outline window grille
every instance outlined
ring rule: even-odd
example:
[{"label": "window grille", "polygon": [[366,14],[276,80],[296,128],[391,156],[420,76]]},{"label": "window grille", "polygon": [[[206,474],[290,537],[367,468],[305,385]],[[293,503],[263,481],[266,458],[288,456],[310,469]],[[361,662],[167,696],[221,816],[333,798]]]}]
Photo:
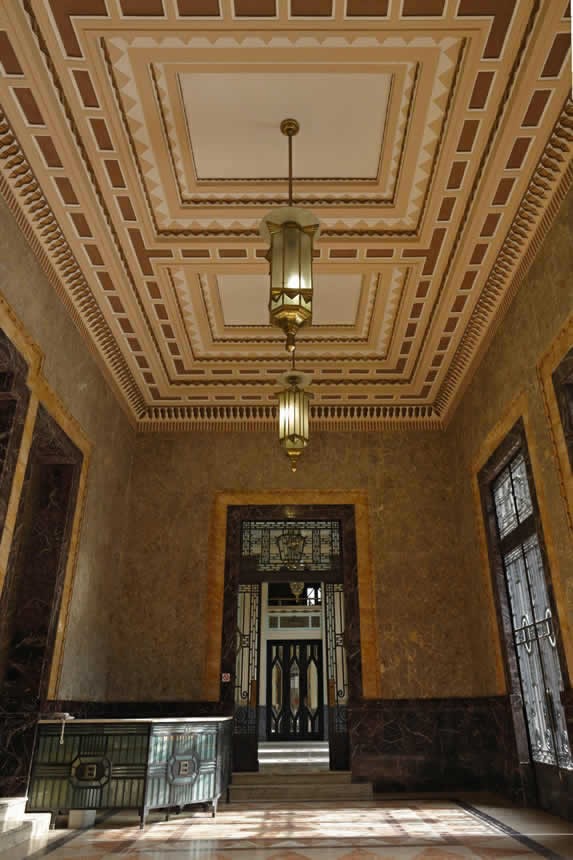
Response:
[{"label": "window grille", "polygon": [[526,464],[523,453],[519,451],[496,477],[491,486],[498,533],[499,548],[502,559],[509,602],[514,643],[517,656],[524,708],[528,727],[532,759],[536,762],[573,770],[573,762],[560,694],[564,687],[542,554],[540,546]]}]

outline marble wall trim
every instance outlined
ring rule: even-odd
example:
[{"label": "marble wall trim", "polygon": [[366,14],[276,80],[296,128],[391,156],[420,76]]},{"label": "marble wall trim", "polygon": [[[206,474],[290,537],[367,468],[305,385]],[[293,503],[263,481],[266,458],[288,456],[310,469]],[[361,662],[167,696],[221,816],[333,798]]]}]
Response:
[{"label": "marble wall trim", "polygon": [[64,699],[56,699],[44,702],[42,709],[43,714],[47,715],[57,713],[67,712],[77,718],[104,718],[111,719],[179,717],[227,716],[232,715],[232,709],[226,709],[221,702],[216,702],[175,700],[171,701],[91,701]]}]

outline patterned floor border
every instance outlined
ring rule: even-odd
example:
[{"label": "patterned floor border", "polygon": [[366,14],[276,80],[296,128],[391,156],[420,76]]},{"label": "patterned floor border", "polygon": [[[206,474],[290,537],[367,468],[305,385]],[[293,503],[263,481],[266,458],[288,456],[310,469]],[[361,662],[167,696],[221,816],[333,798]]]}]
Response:
[{"label": "patterned floor border", "polygon": [[466,802],[458,800],[454,800],[453,802],[473,815],[487,823],[491,824],[516,840],[532,851],[549,860],[568,860],[550,849],[540,844],[527,835],[523,834],[496,818]]}]

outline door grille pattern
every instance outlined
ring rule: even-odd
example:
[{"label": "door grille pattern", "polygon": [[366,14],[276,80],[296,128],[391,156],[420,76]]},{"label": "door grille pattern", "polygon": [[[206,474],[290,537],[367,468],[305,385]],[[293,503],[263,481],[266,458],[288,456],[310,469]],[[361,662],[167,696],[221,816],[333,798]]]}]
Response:
[{"label": "door grille pattern", "polygon": [[234,697],[235,707],[234,734],[257,734],[257,689],[260,601],[260,584],[239,584],[236,639],[236,661]]},{"label": "door grille pattern", "polygon": [[267,731],[269,740],[292,740],[323,739],[323,699],[322,644],[320,640],[291,640],[289,641],[269,641],[267,655]]},{"label": "door grille pattern", "polygon": [[349,690],[346,653],[344,641],[345,627],[344,592],[343,584],[326,583],[325,588],[326,631],[328,662],[327,669],[328,701],[332,727],[336,733],[347,733],[347,709]]},{"label": "door grille pattern", "polygon": [[557,647],[556,633],[548,592],[542,554],[536,528],[525,460],[522,453],[518,453],[496,478],[492,487],[498,531],[511,613],[513,636],[518,662],[523,701],[533,761],[573,771],[573,765],[561,695],[563,680]]}]

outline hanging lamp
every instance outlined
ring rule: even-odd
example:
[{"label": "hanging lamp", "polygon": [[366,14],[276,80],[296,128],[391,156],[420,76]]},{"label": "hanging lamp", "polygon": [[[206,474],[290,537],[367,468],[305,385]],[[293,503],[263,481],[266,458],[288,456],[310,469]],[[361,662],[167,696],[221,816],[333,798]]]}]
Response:
[{"label": "hanging lamp", "polygon": [[300,455],[309,443],[309,419],[311,394],[304,390],[309,381],[309,377],[295,369],[295,354],[293,349],[292,356],[292,369],[278,379],[286,387],[278,393],[279,407],[279,440],[290,461],[291,471],[296,472]]},{"label": "hanging lamp", "polygon": [[312,212],[293,205],[292,183],[292,139],[299,131],[299,123],[293,118],[281,121],[280,130],[288,138],[289,194],[288,206],[280,207],[267,214],[260,224],[260,234],[270,245],[266,257],[270,265],[270,298],[269,302],[270,322],[284,331],[286,336],[286,350],[294,351],[296,334],[301,327],[311,322],[313,289],[312,276],[313,241],[319,232],[319,222]]}]

